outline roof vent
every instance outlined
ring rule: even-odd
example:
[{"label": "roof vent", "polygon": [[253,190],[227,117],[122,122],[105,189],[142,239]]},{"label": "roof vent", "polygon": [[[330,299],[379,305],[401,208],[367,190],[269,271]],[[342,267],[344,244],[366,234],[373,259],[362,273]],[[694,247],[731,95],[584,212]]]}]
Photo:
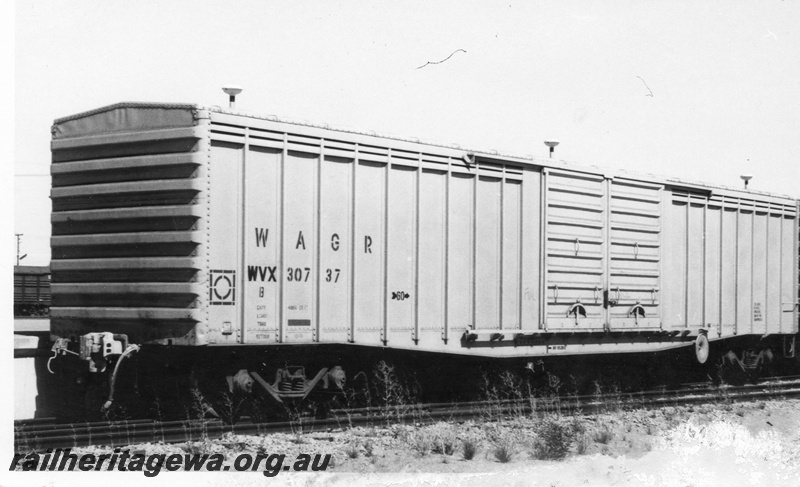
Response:
[{"label": "roof vent", "polygon": [[556,146],[559,145],[559,141],[551,140],[547,140],[543,142],[545,143],[544,144],[549,147],[550,158],[552,158],[552,155]]},{"label": "roof vent", "polygon": [[235,108],[235,99],[238,94],[242,92],[242,87],[235,85],[225,85],[222,89],[225,93],[229,95],[229,108]]}]

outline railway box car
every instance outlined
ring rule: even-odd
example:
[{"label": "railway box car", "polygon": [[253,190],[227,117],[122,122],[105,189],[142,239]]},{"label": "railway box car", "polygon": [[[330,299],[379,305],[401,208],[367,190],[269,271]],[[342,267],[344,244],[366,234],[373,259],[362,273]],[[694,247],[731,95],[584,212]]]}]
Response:
[{"label": "railway box car", "polygon": [[798,329],[798,201],[787,197],[546,160],[539,160],[287,121],[199,105],[122,103],[56,120],[52,129],[52,335],[77,342],[88,334],[124,335],[128,343],[199,347],[259,347],[337,344],[501,358],[656,351],[695,345],[701,362],[710,342],[771,337],[783,341],[772,347],[791,354]]},{"label": "railway box car", "polygon": [[50,271],[48,266],[14,266],[14,316],[46,316],[50,301]]},{"label": "railway box car", "polygon": [[505,334],[490,347],[468,353],[531,354],[547,352],[541,345],[504,347],[516,334],[638,332],[709,332],[711,337],[796,333],[797,201],[786,198],[622,173],[334,130],[190,105],[119,104],[56,121],[53,130],[53,332],[58,335],[79,335],[100,328],[128,333],[133,341],[201,345],[347,342],[458,353],[465,350],[461,334]]}]

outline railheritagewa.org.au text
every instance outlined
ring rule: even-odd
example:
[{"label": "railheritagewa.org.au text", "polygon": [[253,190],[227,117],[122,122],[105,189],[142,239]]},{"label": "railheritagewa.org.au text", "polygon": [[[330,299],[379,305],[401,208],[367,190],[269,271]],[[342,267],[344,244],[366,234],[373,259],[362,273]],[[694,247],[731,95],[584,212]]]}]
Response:
[{"label": "railheritagewa.org.au text", "polygon": [[15,454],[8,470],[35,471],[134,471],[143,472],[146,477],[154,477],[163,471],[216,471],[261,472],[268,477],[274,477],[281,472],[326,471],[330,462],[331,454],[299,454],[293,460],[284,454],[272,454],[260,453],[254,454],[242,453],[235,456],[231,464],[222,453],[208,454],[151,454],[137,453],[131,454],[130,450],[117,448],[112,453],[102,454],[76,454],[67,449],[49,449],[44,453]]}]

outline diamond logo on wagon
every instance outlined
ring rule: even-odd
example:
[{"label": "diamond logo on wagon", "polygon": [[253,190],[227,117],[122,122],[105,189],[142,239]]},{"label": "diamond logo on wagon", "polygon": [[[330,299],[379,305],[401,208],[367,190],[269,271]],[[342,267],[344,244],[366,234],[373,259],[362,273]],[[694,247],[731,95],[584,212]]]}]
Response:
[{"label": "diamond logo on wagon", "polygon": [[210,270],[209,287],[209,305],[235,305],[235,286],[236,278],[234,270]]}]

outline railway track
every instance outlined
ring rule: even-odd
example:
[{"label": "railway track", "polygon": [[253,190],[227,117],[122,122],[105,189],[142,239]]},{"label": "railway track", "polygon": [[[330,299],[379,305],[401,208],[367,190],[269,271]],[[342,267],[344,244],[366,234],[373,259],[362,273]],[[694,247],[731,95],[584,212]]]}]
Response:
[{"label": "railway track", "polygon": [[490,420],[516,414],[529,414],[533,412],[551,412],[593,414],[622,409],[655,408],[704,403],[722,403],[784,398],[800,398],[800,377],[774,379],[754,385],[734,386],[717,386],[709,384],[686,384],[683,388],[673,391],[655,390],[633,393],[580,396],[560,396],[454,403],[421,404],[332,410],[329,418],[322,419],[302,418],[291,421],[256,423],[246,418],[233,425],[216,420],[157,421],[149,420],[61,424],[47,418],[15,422],[15,452],[42,451],[49,448],[62,448],[101,445],[116,447],[153,442],[175,443],[219,438],[228,433],[247,435],[262,435],[274,433],[302,433],[316,431],[327,431],[359,426],[373,426],[393,424],[418,424],[442,421]]}]

